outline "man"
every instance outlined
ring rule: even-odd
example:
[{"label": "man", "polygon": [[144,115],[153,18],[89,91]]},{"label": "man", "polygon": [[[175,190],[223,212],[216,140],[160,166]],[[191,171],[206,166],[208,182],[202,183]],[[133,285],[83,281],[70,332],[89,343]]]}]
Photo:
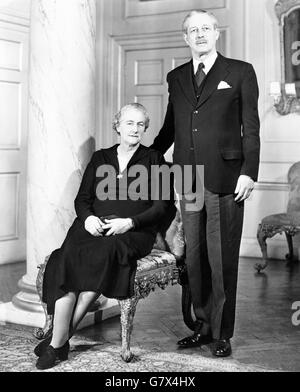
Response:
[{"label": "man", "polygon": [[186,261],[194,311],[197,320],[194,334],[179,341],[179,346],[183,348],[199,346],[213,341],[213,355],[223,357],[231,354],[230,338],[233,336],[234,326],[239,250],[242,230],[244,201],[251,195],[258,173],[260,143],[259,139],[258,90],[256,77],[252,64],[224,57],[216,51],[216,43],[219,37],[217,18],[210,12],[198,10],[189,13],[183,21],[184,40],[191,49],[192,60],[171,71],[167,77],[169,89],[169,101],[164,124],[152,147],[164,153],[174,143],[173,163],[180,165],[204,165],[204,205],[197,212],[188,208],[188,196],[181,199],[181,209],[186,240]]}]

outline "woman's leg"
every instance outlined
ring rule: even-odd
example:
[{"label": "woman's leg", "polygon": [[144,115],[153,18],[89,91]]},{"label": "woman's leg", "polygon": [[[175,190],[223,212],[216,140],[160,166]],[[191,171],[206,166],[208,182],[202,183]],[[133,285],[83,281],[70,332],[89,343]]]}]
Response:
[{"label": "woman's leg", "polygon": [[69,328],[76,301],[77,295],[73,292],[68,292],[67,294],[60,298],[56,301],[55,306],[53,325],[53,332],[52,339],[50,345],[54,348],[58,348],[64,345],[69,338]]},{"label": "woman's leg", "polygon": [[74,333],[80,322],[86,314],[90,305],[96,300],[99,295],[98,293],[90,291],[85,291],[87,292],[82,292],[79,294],[72,319],[72,323],[71,328],[70,335],[71,337]]},{"label": "woman's leg", "polygon": [[55,306],[53,325],[53,332],[52,339],[50,345],[55,348],[61,347],[74,333],[80,322],[86,314],[91,303],[93,303],[99,295],[98,293],[94,292],[81,292],[78,296],[73,292],[69,292],[64,296],[56,301]]}]

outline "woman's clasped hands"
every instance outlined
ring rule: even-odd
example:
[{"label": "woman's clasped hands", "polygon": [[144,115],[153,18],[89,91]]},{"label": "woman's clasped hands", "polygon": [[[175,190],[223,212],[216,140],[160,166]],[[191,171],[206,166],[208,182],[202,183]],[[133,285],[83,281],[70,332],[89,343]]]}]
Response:
[{"label": "woman's clasped hands", "polygon": [[104,219],[102,220],[96,216],[91,215],[86,219],[84,224],[85,228],[91,235],[96,236],[103,236],[103,235],[107,236],[125,233],[130,230],[133,226],[133,222],[131,218],[122,218]]}]

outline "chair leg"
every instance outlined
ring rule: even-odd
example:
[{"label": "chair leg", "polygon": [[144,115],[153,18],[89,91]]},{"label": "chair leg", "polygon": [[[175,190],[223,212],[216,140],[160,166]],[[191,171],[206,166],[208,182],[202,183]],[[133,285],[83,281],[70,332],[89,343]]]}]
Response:
[{"label": "chair leg", "polygon": [[131,334],[133,326],[133,321],[136,309],[137,304],[139,299],[137,295],[130,298],[118,301],[121,311],[121,320],[122,340],[122,344],[121,355],[122,359],[126,362],[130,362],[134,357],[133,353],[130,350],[130,344]]},{"label": "chair leg", "polygon": [[293,250],[293,244],[292,235],[291,235],[286,232],[285,233],[288,245],[289,253],[285,256],[288,261],[292,261],[294,257]]},{"label": "chair leg", "polygon": [[266,268],[268,264],[267,248],[266,239],[269,236],[262,230],[262,226],[263,225],[259,224],[257,232],[257,239],[259,243],[261,249],[263,261],[263,263],[256,263],[254,268],[256,269],[258,273],[262,270]]}]

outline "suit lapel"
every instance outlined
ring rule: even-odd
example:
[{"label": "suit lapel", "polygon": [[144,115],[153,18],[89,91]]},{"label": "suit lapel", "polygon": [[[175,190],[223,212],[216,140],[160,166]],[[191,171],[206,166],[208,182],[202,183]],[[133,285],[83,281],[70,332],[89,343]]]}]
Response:
[{"label": "suit lapel", "polygon": [[193,65],[192,60],[191,61],[185,64],[180,70],[179,77],[178,75],[178,80],[183,91],[186,97],[194,107],[197,103],[197,99],[195,94],[193,82],[192,77],[192,69]]},{"label": "suit lapel", "polygon": [[197,104],[197,107],[200,107],[211,95],[216,89],[217,91],[217,87],[220,81],[224,80],[227,76],[229,72],[228,65],[225,58],[219,54],[213,66],[207,75],[205,79],[203,89],[201,95]]}]

